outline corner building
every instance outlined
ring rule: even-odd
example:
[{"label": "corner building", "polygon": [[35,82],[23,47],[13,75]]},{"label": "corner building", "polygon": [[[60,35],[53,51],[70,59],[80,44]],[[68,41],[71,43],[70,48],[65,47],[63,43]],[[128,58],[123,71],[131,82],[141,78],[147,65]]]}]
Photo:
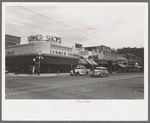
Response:
[{"label": "corner building", "polygon": [[[10,72],[29,73],[31,72],[31,67],[35,66],[35,74],[37,70],[40,63],[40,73],[55,73],[59,71],[60,72],[65,73],[63,72],[68,72],[70,71],[72,66],[75,66],[79,64],[79,59],[78,55],[74,52],[72,47],[67,47],[59,45],[61,44],[56,44],[51,42],[43,41],[32,41],[31,43],[20,45],[6,47],[6,56],[5,54],[6,60],[6,65],[9,69]],[[36,59],[42,56],[42,59]]]}]

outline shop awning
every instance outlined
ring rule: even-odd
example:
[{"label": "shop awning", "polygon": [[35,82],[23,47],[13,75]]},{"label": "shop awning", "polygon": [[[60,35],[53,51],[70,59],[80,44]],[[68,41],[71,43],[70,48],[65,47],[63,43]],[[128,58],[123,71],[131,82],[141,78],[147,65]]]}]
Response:
[{"label": "shop awning", "polygon": [[95,62],[99,64],[104,64],[102,65],[107,64],[109,63],[105,60],[95,60]]},{"label": "shop awning", "polygon": [[89,59],[93,65],[98,65],[93,59]]},{"label": "shop awning", "polygon": [[85,59],[87,63],[88,62],[91,66],[92,64],[92,63],[89,59]]},{"label": "shop awning", "polygon": [[118,64],[120,67],[125,68],[126,68],[126,66],[122,64]]},{"label": "shop awning", "polygon": [[139,68],[139,69],[143,67],[141,66],[134,66],[135,68]]},{"label": "shop awning", "polygon": [[86,59],[79,59],[79,64],[88,65],[88,63],[84,60]]},{"label": "shop awning", "polygon": [[[41,64],[53,64],[58,65],[56,64],[61,65],[78,65],[79,61],[80,60],[76,58],[76,59],[74,58],[70,58],[56,57],[51,56],[47,55],[43,55],[43,59],[41,60]],[[18,56],[6,57],[6,64],[34,64],[35,62],[34,63],[33,58],[36,58],[36,55],[28,55],[24,56]]]}]

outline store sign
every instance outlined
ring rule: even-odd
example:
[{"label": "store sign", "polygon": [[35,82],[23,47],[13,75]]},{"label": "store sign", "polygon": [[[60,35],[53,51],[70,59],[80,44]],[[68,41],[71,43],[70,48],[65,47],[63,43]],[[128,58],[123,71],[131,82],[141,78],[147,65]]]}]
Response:
[{"label": "store sign", "polygon": [[75,47],[78,48],[82,48],[82,44],[77,44],[76,42]]},{"label": "store sign", "polygon": [[5,38],[6,42],[11,42],[16,43],[20,42],[20,37],[19,37],[8,35],[7,34]]},{"label": "store sign", "polygon": [[88,51],[80,51],[79,54],[82,55],[88,55]]},{"label": "store sign", "polygon": [[50,50],[50,54],[59,55],[68,56],[79,57],[79,55],[78,54],[69,52],[57,50]]},{"label": "store sign", "polygon": [[29,36],[28,38],[28,42],[35,41],[47,41],[58,43],[61,43],[61,38],[55,36],[51,36],[47,35],[45,38],[45,40],[44,39],[42,35],[37,35],[33,36]]}]

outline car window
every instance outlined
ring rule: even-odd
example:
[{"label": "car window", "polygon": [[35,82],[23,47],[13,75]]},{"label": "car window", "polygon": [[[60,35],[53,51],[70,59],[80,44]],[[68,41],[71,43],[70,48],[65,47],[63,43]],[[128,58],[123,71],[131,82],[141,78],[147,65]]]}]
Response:
[{"label": "car window", "polygon": [[101,68],[95,68],[95,70],[101,70]]}]

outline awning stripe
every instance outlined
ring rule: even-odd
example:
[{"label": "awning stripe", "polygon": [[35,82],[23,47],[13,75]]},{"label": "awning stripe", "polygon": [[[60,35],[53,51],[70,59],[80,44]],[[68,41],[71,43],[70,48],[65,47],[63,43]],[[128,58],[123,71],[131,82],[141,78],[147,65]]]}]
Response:
[{"label": "awning stripe", "polygon": [[87,63],[88,62],[91,66],[92,64],[92,63],[89,59],[85,59]]},{"label": "awning stripe", "polygon": [[121,67],[126,68],[123,64],[117,64]]},{"label": "awning stripe", "polygon": [[79,63],[82,64],[87,65],[88,63],[84,60],[86,59],[79,59]]},{"label": "awning stripe", "polygon": [[93,59],[89,59],[93,65],[98,65]]}]

